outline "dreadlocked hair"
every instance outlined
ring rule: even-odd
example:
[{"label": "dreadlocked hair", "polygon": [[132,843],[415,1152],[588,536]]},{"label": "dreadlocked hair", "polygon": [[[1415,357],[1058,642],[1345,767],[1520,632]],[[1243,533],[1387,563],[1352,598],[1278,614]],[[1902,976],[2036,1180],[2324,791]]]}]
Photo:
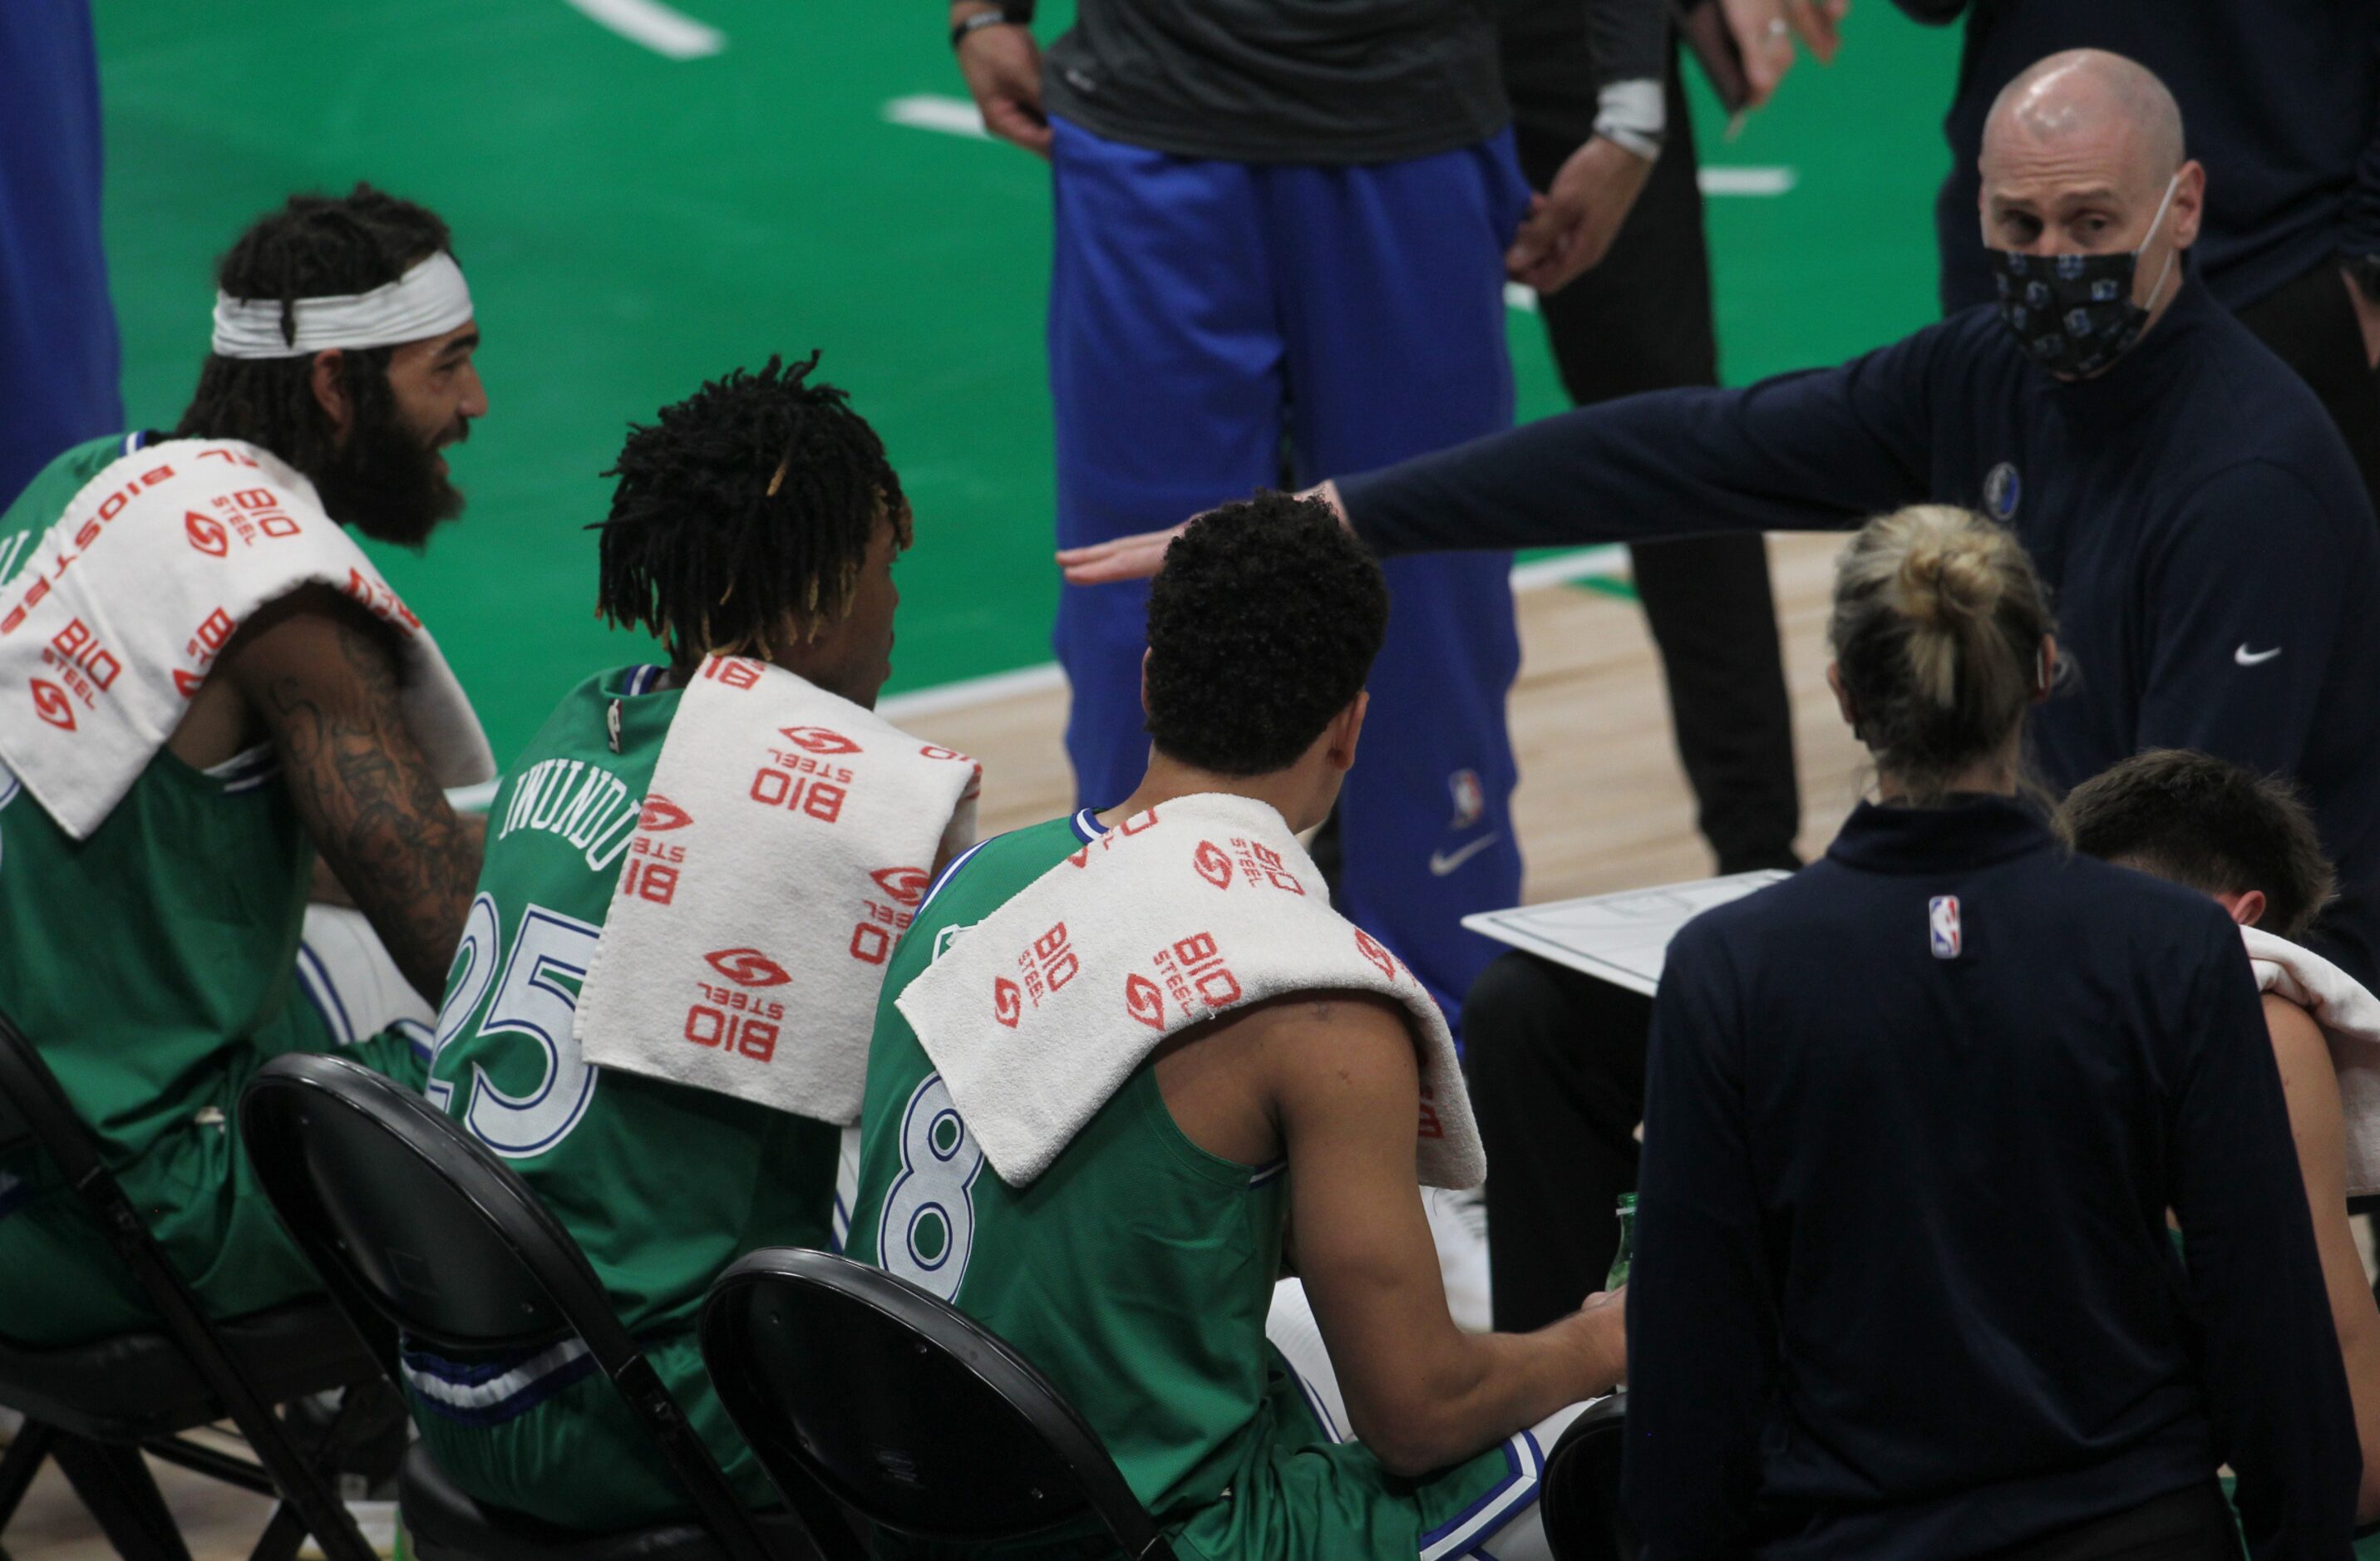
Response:
[{"label": "dreadlocked hair", "polygon": [[[299,194],[249,225],[217,265],[217,287],[237,299],[278,301],[285,341],[294,342],[298,300],[363,293],[398,280],[410,267],[452,246],[447,224],[426,208],[359,183],[344,198]],[[326,468],[335,450],[336,430],[311,390],[312,357],[239,360],[209,353],[202,364],[198,387],[173,436],[178,438],[232,438],[261,445],[310,476]],[[388,415],[395,403],[386,372],[395,348],[342,349],[341,376],[357,418],[370,423]]]},{"label": "dreadlocked hair", "polygon": [[709,654],[774,656],[786,635],[807,642],[850,611],[879,515],[890,519],[899,549],[913,538],[908,504],[877,435],[837,387],[808,380],[820,356],[815,353],[789,368],[775,355],[757,373],[738,369],[659,412],[654,424],[634,425],[610,476],[618,479],[607,519],[589,528],[601,530],[598,615],[622,626],[642,626],[662,641],[681,672]]}]

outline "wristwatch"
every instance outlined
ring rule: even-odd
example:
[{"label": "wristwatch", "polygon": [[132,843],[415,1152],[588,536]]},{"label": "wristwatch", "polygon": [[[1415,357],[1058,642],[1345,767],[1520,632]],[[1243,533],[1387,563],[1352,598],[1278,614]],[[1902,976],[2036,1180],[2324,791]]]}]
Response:
[{"label": "wristwatch", "polygon": [[2380,254],[2367,254],[2358,255],[2350,253],[2341,255],[2342,263],[2367,302],[2380,306]]},{"label": "wristwatch", "polygon": [[951,45],[955,51],[968,35],[984,27],[999,25],[1030,25],[1036,7],[1035,0],[1004,0],[996,9],[975,13],[954,24],[951,30]]}]

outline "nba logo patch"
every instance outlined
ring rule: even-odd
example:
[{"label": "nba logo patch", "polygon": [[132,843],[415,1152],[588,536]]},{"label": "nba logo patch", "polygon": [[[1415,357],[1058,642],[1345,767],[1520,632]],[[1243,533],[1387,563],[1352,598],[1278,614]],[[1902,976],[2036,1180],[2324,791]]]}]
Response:
[{"label": "nba logo patch", "polygon": [[1458,830],[1467,829],[1480,820],[1485,811],[1484,788],[1475,772],[1468,768],[1455,770],[1448,779],[1454,812],[1450,828]]},{"label": "nba logo patch", "polygon": [[1937,896],[1929,900],[1928,924],[1931,950],[1936,959],[1948,960],[1959,958],[1962,949],[1960,902],[1956,896]]}]

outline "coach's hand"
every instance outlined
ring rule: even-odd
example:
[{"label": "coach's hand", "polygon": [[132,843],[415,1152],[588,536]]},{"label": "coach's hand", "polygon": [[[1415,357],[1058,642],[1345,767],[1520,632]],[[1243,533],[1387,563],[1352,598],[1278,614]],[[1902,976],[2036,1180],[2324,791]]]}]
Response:
[{"label": "coach's hand", "polygon": [[[1041,106],[1041,56],[1031,32],[1023,24],[980,26],[962,38],[957,48],[958,66],[990,134],[1047,159],[1050,153],[1052,132]],[[950,21],[953,27],[973,15],[1000,8],[982,0],[961,0],[951,7]]]},{"label": "coach's hand", "polygon": [[1606,138],[1597,135],[1577,149],[1559,170],[1547,194],[1536,200],[1505,259],[1509,277],[1544,295],[1555,292],[1604,259],[1649,175],[1654,163]]},{"label": "coach's hand", "polygon": [[[1055,557],[1068,585],[1090,586],[1153,577],[1161,566],[1167,548],[1190,525],[1190,521],[1169,528],[1128,536],[1078,548],[1059,550]],[[1320,500],[1330,507],[1342,525],[1348,524],[1347,514],[1334,483],[1328,480],[1300,492],[1298,497]]]}]

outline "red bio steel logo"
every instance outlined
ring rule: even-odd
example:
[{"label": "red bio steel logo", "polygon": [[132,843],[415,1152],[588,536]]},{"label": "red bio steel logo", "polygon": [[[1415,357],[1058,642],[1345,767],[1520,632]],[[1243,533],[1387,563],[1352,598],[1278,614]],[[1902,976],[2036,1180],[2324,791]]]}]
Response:
[{"label": "red bio steel logo", "polygon": [[1232,873],[1232,864],[1228,855],[1211,841],[1202,840],[1194,855],[1194,865],[1199,876],[1220,889],[1228,888]]},{"label": "red bio steel logo", "polygon": [[793,744],[809,753],[820,755],[850,754],[861,751],[859,744],[843,734],[827,728],[816,726],[796,726],[779,729],[782,734]]},{"label": "red bio steel logo", "polygon": [[925,870],[911,866],[894,866],[873,871],[869,876],[888,895],[903,906],[916,907],[920,903],[931,878]]},{"label": "red bio steel logo", "polygon": [[1357,948],[1364,956],[1381,971],[1392,983],[1397,977],[1396,962],[1393,956],[1380,944],[1358,927],[1354,932]]},{"label": "red bio steel logo", "polygon": [[1153,982],[1136,973],[1128,976],[1125,986],[1125,1001],[1128,1014],[1136,1021],[1160,1032],[1163,1027],[1163,991]]},{"label": "red bio steel logo", "polygon": [[785,970],[757,949],[739,948],[705,954],[705,961],[729,980],[747,987],[762,987],[786,984],[792,979]]},{"label": "red bio steel logo", "polygon": [[995,979],[994,997],[994,1011],[996,1020],[1003,1026],[1013,1029],[1018,1027],[1022,1012],[1022,991],[1014,982],[1003,977]]},{"label": "red bio steel logo", "polygon": [[55,684],[42,679],[31,679],[30,684],[36,713],[43,721],[67,732],[75,731],[77,723],[71,703],[67,694]]},{"label": "red bio steel logo", "polygon": [[211,517],[196,512],[186,512],[185,527],[189,542],[195,549],[214,557],[225,557],[228,546],[228,535],[222,524]]},{"label": "red bio steel logo", "polygon": [[686,827],[693,822],[690,815],[666,798],[655,794],[645,799],[640,809],[638,827],[642,830],[655,832],[670,830]]}]

